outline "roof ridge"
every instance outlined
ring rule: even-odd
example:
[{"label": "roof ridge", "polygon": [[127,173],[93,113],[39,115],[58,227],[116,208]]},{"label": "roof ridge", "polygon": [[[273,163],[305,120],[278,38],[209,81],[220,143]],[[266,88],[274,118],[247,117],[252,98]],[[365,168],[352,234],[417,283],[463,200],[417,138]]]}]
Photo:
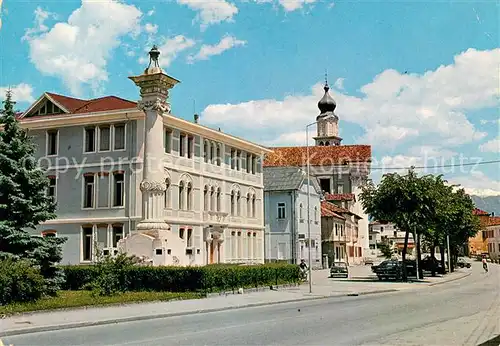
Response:
[{"label": "roof ridge", "polygon": [[132,101],[115,95],[106,95],[108,96],[104,96],[96,98],[91,99],[88,101],[92,102],[105,99],[108,98],[113,98],[128,102],[134,103],[138,103],[136,101]]},{"label": "roof ridge", "polygon": [[86,102],[90,100],[78,98],[70,96],[68,96],[52,92],[43,92],[46,94],[50,96],[53,95],[60,97],[63,97],[68,99],[72,99],[74,100]]}]

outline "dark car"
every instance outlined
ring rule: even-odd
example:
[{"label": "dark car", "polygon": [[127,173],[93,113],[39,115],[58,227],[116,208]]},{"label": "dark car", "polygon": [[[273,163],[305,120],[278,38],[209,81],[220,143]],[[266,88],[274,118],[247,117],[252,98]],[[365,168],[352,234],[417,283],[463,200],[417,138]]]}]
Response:
[{"label": "dark car", "polygon": [[333,278],[340,277],[344,278],[348,278],[348,267],[346,263],[344,262],[334,262],[330,269],[330,277]]},{"label": "dark car", "polygon": [[[400,280],[403,275],[403,262],[396,260],[388,260],[383,262],[377,266],[372,266],[372,270],[377,276],[379,280],[387,279],[391,279]],[[416,276],[416,265],[415,261],[406,260],[406,264],[407,276]]]},{"label": "dark car", "polygon": [[426,271],[431,272],[434,270],[436,272],[442,272],[442,266],[441,261],[437,260],[437,259],[430,256],[428,256],[421,260],[422,270]]}]

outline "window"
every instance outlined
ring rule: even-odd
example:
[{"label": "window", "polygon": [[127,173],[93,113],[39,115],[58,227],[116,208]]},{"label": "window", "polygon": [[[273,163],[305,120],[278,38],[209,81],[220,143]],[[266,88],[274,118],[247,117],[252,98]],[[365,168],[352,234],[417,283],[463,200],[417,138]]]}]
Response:
[{"label": "window", "polygon": [[124,150],[125,148],[125,124],[118,124],[113,126],[114,130],[114,150]]},{"label": "window", "polygon": [[104,125],[103,126],[99,126],[99,151],[109,151],[110,149],[110,136],[111,132],[110,130],[110,126]]},{"label": "window", "polygon": [[94,178],[95,180],[95,177],[93,173],[89,173],[85,175],[84,176],[84,196],[83,207],[86,208],[93,208],[94,206],[95,183]]},{"label": "window", "polygon": [[170,202],[171,198],[170,194],[171,190],[170,181],[168,178],[165,180],[166,186],[166,188],[164,196],[164,204],[165,208],[170,208],[171,206]]},{"label": "window", "polygon": [[182,180],[179,184],[178,197],[178,208],[179,210],[183,210],[184,208],[184,183]]},{"label": "window", "polygon": [[236,159],[236,153],[234,149],[231,149],[231,169],[235,169]]},{"label": "window", "polygon": [[344,192],[344,187],[343,183],[337,183],[337,193],[339,194],[343,194]]},{"label": "window", "polygon": [[184,228],[180,228],[179,231],[179,237],[182,239],[184,239]]},{"label": "window", "polygon": [[83,227],[82,228],[82,260],[85,261],[91,261],[92,259],[93,247],[93,230],[92,226],[85,226]]},{"label": "window", "polygon": [[52,130],[47,132],[47,143],[46,154],[50,156],[57,155],[58,151],[58,131],[56,130]]},{"label": "window", "polygon": [[250,217],[251,215],[251,197],[250,193],[247,193],[246,201],[247,207],[247,217]]},{"label": "window", "polygon": [[124,206],[124,173],[122,172],[116,172],[113,174],[114,180],[113,188],[114,192],[113,201],[113,206],[115,207],[119,207]]},{"label": "window", "polygon": [[84,144],[84,152],[87,153],[95,152],[96,136],[95,137],[96,131],[95,127],[84,128],[85,133]]},{"label": "window", "polygon": [[286,214],[285,203],[281,202],[279,203],[278,204],[278,219],[284,219],[286,218]]},{"label": "window", "polygon": [[172,130],[165,128],[164,133],[164,147],[165,153],[171,153],[172,141]]},{"label": "window", "polygon": [[217,202],[216,200],[217,206],[217,211],[221,211],[221,190],[219,187],[217,190],[217,197],[216,195]]},{"label": "window", "polygon": [[303,205],[304,204],[300,203],[299,208],[299,219],[301,219],[302,221],[303,217]]},{"label": "window", "polygon": [[257,196],[253,195],[252,200],[252,217],[255,218],[256,216],[256,197]]},{"label": "window", "polygon": [[180,134],[179,139],[179,156],[184,157],[186,154],[186,146],[185,148],[186,142],[185,144],[186,139],[186,135],[184,134]]},{"label": "window", "polygon": [[51,196],[54,202],[55,202],[57,198],[57,180],[56,176],[49,176],[49,184],[47,194],[50,198]]},{"label": "window", "polygon": [[41,233],[42,237],[55,237],[57,236],[57,232],[54,230],[46,230]]},{"label": "window", "polygon": [[217,144],[216,155],[216,162],[217,166],[221,166],[221,145],[219,144]]},{"label": "window", "polygon": [[215,211],[216,209],[216,201],[215,188],[213,187],[211,187],[210,196],[211,206],[210,210]]},{"label": "window", "polygon": [[239,171],[241,168],[241,152],[238,150],[236,153],[236,169]]},{"label": "window", "polygon": [[247,153],[246,156],[246,172],[249,173],[251,172],[251,155]]},{"label": "window", "polygon": [[205,184],[204,191],[204,210],[207,211],[209,210],[209,187],[206,185]]},{"label": "window", "polygon": [[319,179],[320,183],[321,190],[324,192],[329,193],[331,192],[330,185],[330,179]]},{"label": "window", "polygon": [[123,231],[123,225],[113,225],[112,228],[112,244],[111,244],[113,248],[117,248],[118,243],[123,237],[124,236]]},{"label": "window", "polygon": [[230,206],[231,208],[231,215],[235,215],[235,193],[233,190],[231,193],[231,202],[230,200],[231,206]]},{"label": "window", "polygon": [[236,207],[237,215],[240,216],[241,214],[241,195],[239,191],[238,190],[236,197]]},{"label": "window", "polygon": [[335,236],[338,236],[338,224],[335,224]]},{"label": "window", "polygon": [[187,247],[191,247],[193,246],[192,241],[192,231],[193,231],[192,229],[188,229],[187,232],[187,241],[186,243]]},{"label": "window", "polygon": [[187,154],[188,158],[192,158],[194,149],[194,137],[190,136],[189,136],[187,140],[188,140],[187,147]]},{"label": "window", "polygon": [[252,174],[255,174],[256,172],[256,157],[252,155]]},{"label": "window", "polygon": [[210,163],[215,164],[216,160],[215,156],[216,154],[215,143],[211,142],[210,145]]},{"label": "window", "polygon": [[210,149],[209,143],[208,141],[204,141],[204,162],[207,163],[209,162],[209,147]]},{"label": "window", "polygon": [[187,210],[191,210],[193,209],[192,204],[192,192],[193,188],[192,187],[192,183],[190,182],[188,182],[187,187]]}]

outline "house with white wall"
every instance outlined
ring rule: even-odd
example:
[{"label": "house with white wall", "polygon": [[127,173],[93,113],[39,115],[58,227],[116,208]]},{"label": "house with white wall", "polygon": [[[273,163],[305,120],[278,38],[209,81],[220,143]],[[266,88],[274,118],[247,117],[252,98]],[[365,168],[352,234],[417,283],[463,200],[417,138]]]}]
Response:
[{"label": "house with white wall", "polygon": [[[321,248],[320,189],[315,178],[308,180],[305,171],[298,167],[264,167],[264,211],[265,233],[265,260],[271,262],[282,261],[299,264],[301,259],[308,261],[310,251],[312,268],[321,268]],[[309,189],[310,197],[310,208],[308,211],[307,195]],[[310,226],[310,238],[308,234],[308,221]]]}]

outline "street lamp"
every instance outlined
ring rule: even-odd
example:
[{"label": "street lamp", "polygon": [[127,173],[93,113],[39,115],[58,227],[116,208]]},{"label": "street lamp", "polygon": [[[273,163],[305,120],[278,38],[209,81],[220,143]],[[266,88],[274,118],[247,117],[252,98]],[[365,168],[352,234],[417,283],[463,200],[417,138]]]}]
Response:
[{"label": "street lamp", "polygon": [[[310,178],[310,167],[309,144],[309,136],[308,131],[309,127],[317,124],[318,120],[305,126],[306,138],[306,153],[307,177],[308,181],[307,198],[307,217],[308,247],[308,263],[309,289],[309,293],[312,293],[312,259],[311,252],[312,254],[311,247],[311,220],[310,213],[311,209],[310,200],[310,187],[311,189],[310,183],[311,179]],[[321,119],[324,120],[334,117],[330,114],[325,117]]]}]

